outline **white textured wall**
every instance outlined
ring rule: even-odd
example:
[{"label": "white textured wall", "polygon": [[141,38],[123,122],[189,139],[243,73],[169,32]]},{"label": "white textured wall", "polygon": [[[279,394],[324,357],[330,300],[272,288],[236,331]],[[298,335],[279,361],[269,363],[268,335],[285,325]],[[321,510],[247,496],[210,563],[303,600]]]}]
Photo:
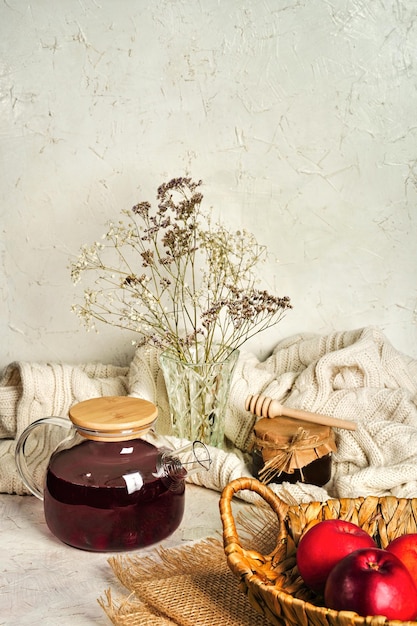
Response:
[{"label": "white textured wall", "polygon": [[264,271],[269,288],[292,298],[295,309],[254,348],[264,355],[278,338],[300,331],[327,332],[377,324],[399,349],[417,357],[417,209],[417,2],[413,0],[66,0],[6,0],[0,4],[1,254],[2,273],[0,342],[1,367],[13,360],[122,361],[130,356],[130,338],[121,332],[103,327],[101,334],[87,334],[70,310],[74,295],[67,265],[82,243],[100,238],[105,221],[142,199],[151,199],[161,181],[188,173],[205,181],[205,203],[215,206],[229,224],[251,229],[281,260]]}]

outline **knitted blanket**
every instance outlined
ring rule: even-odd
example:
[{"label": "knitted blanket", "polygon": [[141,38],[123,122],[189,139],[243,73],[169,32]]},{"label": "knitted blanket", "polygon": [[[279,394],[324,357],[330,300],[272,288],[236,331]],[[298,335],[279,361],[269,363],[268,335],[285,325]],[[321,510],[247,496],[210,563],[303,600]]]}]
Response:
[{"label": "knitted blanket", "polygon": [[[355,497],[373,494],[378,496],[417,497],[417,361],[395,349],[379,329],[370,327],[357,330],[333,333],[326,336],[299,334],[279,342],[267,359],[261,361],[252,353],[242,351],[233,378],[226,420],[227,450],[210,449],[213,462],[210,471],[192,475],[190,481],[219,491],[234,478],[251,473],[248,452],[250,448],[255,417],[244,410],[244,403],[249,394],[260,393],[274,398],[291,407],[353,420],[357,423],[357,431],[336,430],[337,451],[333,456],[332,480],[323,488],[300,484],[270,485],[276,494],[289,503],[315,500],[322,501],[332,497]],[[182,444],[169,435],[169,414],[166,390],[156,351],[147,347],[137,351],[129,367],[95,364],[73,364],[12,362],[4,371],[0,383],[0,492],[23,494],[27,492],[18,475],[14,460],[15,442],[25,427],[34,420],[51,415],[67,417],[70,406],[85,399],[105,395],[132,395],[153,401],[158,405],[157,440],[173,446]],[[47,459],[54,444],[52,437],[45,436],[39,454],[39,465]],[[241,496],[249,500],[253,496],[244,492]]]}]

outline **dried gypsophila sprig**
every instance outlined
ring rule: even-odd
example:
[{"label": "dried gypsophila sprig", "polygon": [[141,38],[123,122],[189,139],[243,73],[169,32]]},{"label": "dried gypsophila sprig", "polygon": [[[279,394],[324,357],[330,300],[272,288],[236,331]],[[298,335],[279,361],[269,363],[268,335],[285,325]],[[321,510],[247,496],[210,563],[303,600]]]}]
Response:
[{"label": "dried gypsophila sprig", "polygon": [[71,276],[75,285],[87,274],[93,274],[92,285],[84,289],[83,303],[74,305],[75,311],[88,328],[95,328],[96,320],[136,332],[141,336],[140,344],[150,343],[162,349],[172,348],[183,361],[192,362],[223,359],[233,350],[258,333],[278,323],[288,309],[292,308],[289,297],[278,297],[258,288],[254,270],[266,258],[267,250],[258,244],[253,234],[244,230],[233,232],[220,223],[212,224],[210,215],[204,215],[201,206],[203,197],[199,189],[202,183],[181,177],[172,179],[158,188],[156,211],[147,200],[135,205],[132,210],[121,212],[129,218],[108,225],[108,229],[101,241],[88,246],[84,245],[77,260],[71,265]]}]

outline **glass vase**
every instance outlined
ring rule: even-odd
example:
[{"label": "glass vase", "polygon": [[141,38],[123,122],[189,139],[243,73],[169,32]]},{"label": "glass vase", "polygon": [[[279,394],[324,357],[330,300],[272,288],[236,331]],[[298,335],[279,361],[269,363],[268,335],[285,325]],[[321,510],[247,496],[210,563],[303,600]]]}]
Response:
[{"label": "glass vase", "polygon": [[224,360],[211,362],[185,362],[179,359],[176,353],[166,349],[159,358],[166,386],[170,409],[172,435],[193,441],[198,440],[207,445],[222,448],[224,441],[226,409],[233,372],[239,355],[239,350],[232,351]]}]

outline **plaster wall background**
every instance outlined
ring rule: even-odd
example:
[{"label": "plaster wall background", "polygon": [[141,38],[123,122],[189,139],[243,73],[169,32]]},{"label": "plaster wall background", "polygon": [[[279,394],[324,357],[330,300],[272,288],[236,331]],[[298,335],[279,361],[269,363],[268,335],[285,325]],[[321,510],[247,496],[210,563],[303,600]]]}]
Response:
[{"label": "plaster wall background", "polygon": [[265,287],[292,298],[294,309],[274,330],[260,335],[250,348],[264,357],[279,339],[297,332],[326,332],[378,325],[397,348],[417,358],[417,149],[417,2],[413,0],[59,0],[7,0],[0,3],[0,217],[1,221],[0,368],[13,360],[124,363],[131,357],[130,335],[104,326],[98,334],[86,332],[70,309],[75,297],[67,266],[82,244],[101,238],[107,219],[117,219],[120,210],[155,196],[157,186],[170,178],[187,174],[204,181],[205,204],[214,207],[228,225],[250,229],[280,262],[264,266]]}]

